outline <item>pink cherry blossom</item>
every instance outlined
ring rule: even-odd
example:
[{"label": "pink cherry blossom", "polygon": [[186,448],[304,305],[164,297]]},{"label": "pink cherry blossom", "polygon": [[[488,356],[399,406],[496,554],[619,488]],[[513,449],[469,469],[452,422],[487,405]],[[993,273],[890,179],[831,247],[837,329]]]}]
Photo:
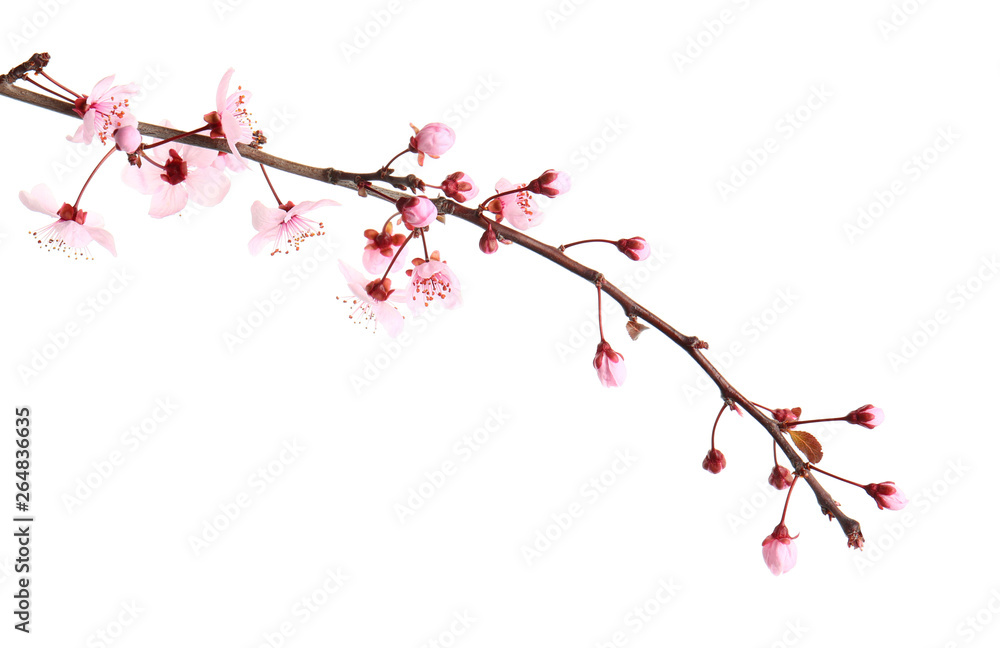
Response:
[{"label": "pink cherry blossom", "polygon": [[853,424],[861,425],[869,429],[873,429],[884,421],[884,414],[881,409],[869,404],[857,409],[849,413],[845,418],[846,421]]},{"label": "pink cherry blossom", "polygon": [[[168,145],[144,150],[153,159],[144,161],[141,167],[129,166],[122,170],[122,179],[125,184],[144,194],[153,196],[149,214],[155,218],[162,218],[179,212],[185,208],[189,199],[202,206],[211,207],[222,201],[231,186],[226,174],[213,166],[217,156],[215,151],[180,144],[173,142]],[[169,151],[164,150],[169,145]]]},{"label": "pink cherry blossom", "polygon": [[21,191],[19,197],[22,203],[30,210],[53,217],[57,221],[32,233],[39,245],[53,251],[63,251],[71,258],[92,259],[88,247],[93,240],[116,256],[114,237],[103,228],[103,220],[99,214],[85,212],[67,203],[59,204],[48,187],[40,183],[29,192]]},{"label": "pink cherry blossom", "polygon": [[873,483],[864,487],[867,493],[874,498],[880,510],[887,508],[891,510],[900,510],[904,508],[908,502],[908,500],[901,490],[896,488],[893,481],[875,484]]},{"label": "pink cherry blossom", "polygon": [[407,293],[411,310],[417,313],[421,307],[427,307],[436,301],[448,309],[459,307],[462,303],[460,284],[457,277],[447,263],[441,261],[439,253],[435,251],[428,262],[418,258],[414,261],[415,267],[406,273],[411,276],[411,282]]},{"label": "pink cherry blossom", "polygon": [[550,169],[537,178],[531,181],[527,186],[528,190],[534,193],[544,195],[550,197],[554,197],[569,191],[571,187],[571,180],[569,175],[565,172],[552,170]]},{"label": "pink cherry blossom", "polygon": [[366,243],[362,259],[365,270],[373,274],[384,274],[395,256],[395,261],[390,272],[395,272],[401,270],[405,267],[405,262],[397,253],[399,249],[406,241],[406,235],[399,233],[393,234],[393,228],[391,223],[387,223],[381,232],[371,229],[365,230]]},{"label": "pink cherry blossom", "polygon": [[703,460],[702,468],[714,474],[720,473],[726,466],[726,460],[724,454],[716,448],[711,448]]},{"label": "pink cherry blossom", "polygon": [[768,483],[778,490],[783,490],[789,487],[794,480],[793,476],[789,470],[783,466],[777,465],[773,467],[768,479]]},{"label": "pink cherry blossom", "polygon": [[298,251],[302,242],[311,237],[325,234],[317,230],[323,228],[323,224],[304,217],[303,215],[317,208],[333,206],[339,206],[337,202],[327,199],[316,201],[306,201],[296,204],[290,202],[277,208],[269,208],[259,201],[255,201],[251,207],[253,227],[259,232],[249,242],[250,253],[254,255],[259,253],[267,243],[275,242],[271,256],[283,252],[287,255],[292,247]]},{"label": "pink cherry blossom", "polygon": [[212,166],[222,171],[228,170],[237,173],[247,170],[247,165],[239,158],[231,154],[219,151],[216,159],[213,163]]},{"label": "pink cherry blossom", "polygon": [[647,259],[650,255],[650,247],[643,237],[633,237],[626,239],[621,239],[616,242],[618,250],[634,261],[639,261]]},{"label": "pink cherry blossom", "polygon": [[96,134],[103,144],[108,137],[113,135],[115,130],[126,125],[136,125],[137,121],[128,111],[128,98],[139,91],[139,85],[132,83],[126,85],[112,86],[115,74],[98,81],[90,94],[75,99],[73,111],[82,118],[82,122],[74,135],[66,137],[70,142],[90,144]]},{"label": "pink cherry blossom", "polygon": [[354,315],[360,311],[362,316],[356,321],[363,323],[373,322],[377,326],[380,322],[390,336],[395,337],[402,331],[404,322],[402,315],[392,302],[398,302],[403,300],[402,296],[396,294],[396,290],[391,288],[391,278],[369,280],[355,269],[340,261],[340,268],[355,298],[352,302],[356,307],[350,318],[354,320]]},{"label": "pink cherry blossom", "polygon": [[465,202],[474,198],[478,195],[479,189],[471,178],[463,172],[456,172],[446,177],[442,184],[442,189],[446,196],[459,202]]},{"label": "pink cherry blossom", "polygon": [[425,154],[436,159],[452,148],[455,141],[455,132],[445,124],[437,123],[430,123],[419,130],[412,124],[415,134],[410,140],[409,147],[410,151],[418,152],[418,164],[422,167]]},{"label": "pink cherry blossom", "polygon": [[[520,191],[501,196],[490,202],[489,210],[497,215],[497,222],[507,219],[510,224],[519,230],[525,230],[540,224],[543,219],[543,214],[529,191]],[[525,187],[523,184],[516,186],[503,178],[495,184],[495,189],[498,194]]]},{"label": "pink cherry blossom", "polygon": [[249,114],[243,105],[253,95],[239,86],[236,92],[229,94],[229,87],[235,68],[229,68],[223,77],[217,89],[216,100],[216,111],[208,113],[204,116],[205,121],[212,126],[210,136],[214,138],[225,138],[236,163],[244,164],[237,146],[238,143],[248,144],[252,142],[252,131]]},{"label": "pink cherry blossom", "polygon": [[396,203],[396,209],[401,213],[402,219],[408,228],[412,229],[426,227],[433,223],[437,217],[438,211],[434,203],[424,196],[410,196],[400,198]]},{"label": "pink cherry blossom", "polygon": [[606,387],[616,387],[622,385],[626,377],[626,370],[622,355],[614,351],[610,345],[606,340],[602,339],[598,345],[593,364],[597,372],[600,382]]},{"label": "pink cherry blossom", "polygon": [[772,573],[777,576],[789,571],[795,566],[797,558],[797,549],[793,540],[799,536],[790,537],[786,526],[782,523],[776,526],[773,532],[764,539],[762,552],[766,564]]}]

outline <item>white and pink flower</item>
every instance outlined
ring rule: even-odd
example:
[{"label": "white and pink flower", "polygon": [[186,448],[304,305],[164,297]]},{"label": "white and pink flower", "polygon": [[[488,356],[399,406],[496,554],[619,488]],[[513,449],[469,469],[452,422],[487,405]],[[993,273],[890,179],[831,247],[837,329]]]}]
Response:
[{"label": "white and pink flower", "polygon": [[214,138],[225,138],[232,154],[235,159],[232,163],[245,164],[237,148],[238,143],[248,144],[252,143],[252,129],[249,114],[244,105],[252,95],[240,85],[235,93],[229,94],[229,87],[235,68],[229,68],[223,77],[217,89],[216,100],[216,111],[204,115],[205,122],[212,126],[210,136]]},{"label": "white and pink flower", "polygon": [[144,194],[153,196],[148,214],[155,218],[162,218],[182,211],[190,200],[207,208],[220,203],[229,191],[230,181],[224,172],[213,166],[217,156],[216,151],[173,143],[159,147],[143,149],[153,162],[146,160],[141,167],[129,166],[122,170],[122,179],[125,184]]},{"label": "white and pink flower", "polygon": [[128,101],[131,96],[139,91],[139,86],[134,83],[112,87],[115,75],[110,75],[97,83],[90,94],[77,98],[74,104],[74,112],[82,118],[82,122],[73,136],[66,136],[69,141],[77,143],[90,144],[96,134],[103,144],[109,137],[113,137],[116,130],[125,126],[134,126],[138,123],[136,119],[128,110]]},{"label": "white and pink flower", "polygon": [[442,123],[431,123],[418,130],[412,123],[411,126],[416,134],[410,138],[409,150],[418,153],[418,165],[423,165],[425,155],[435,158],[439,157],[449,150],[454,144],[456,138],[454,130]]},{"label": "white and pink flower", "polygon": [[411,282],[407,292],[410,308],[416,313],[420,307],[428,307],[434,302],[438,302],[448,309],[456,308],[462,304],[461,287],[456,275],[446,263],[440,260],[440,255],[436,250],[428,261],[418,259],[414,260],[415,268],[406,271],[411,278]]},{"label": "white and pink flower", "polygon": [[67,203],[60,205],[46,185],[40,183],[29,192],[21,191],[19,197],[22,203],[30,210],[53,217],[57,221],[32,233],[39,245],[49,250],[65,252],[71,258],[92,259],[88,247],[91,242],[96,242],[116,257],[116,251],[113,236],[103,228],[103,219],[99,214],[85,212]]},{"label": "white and pink flower", "polygon": [[256,255],[269,243],[274,243],[271,255],[282,253],[288,254],[292,248],[298,251],[302,242],[314,236],[323,235],[323,223],[314,221],[303,215],[321,207],[340,206],[337,202],[327,199],[316,201],[306,201],[296,204],[289,202],[277,208],[268,208],[261,201],[256,201],[251,205],[252,225],[259,232],[248,243],[250,253]]},{"label": "white and pink flower", "polygon": [[767,566],[774,575],[778,576],[789,571],[795,566],[797,559],[797,549],[793,540],[799,536],[790,537],[786,526],[782,523],[775,527],[774,531],[763,540],[762,545],[763,557]]},{"label": "white and pink flower", "polygon": [[873,483],[863,487],[866,491],[876,502],[879,509],[901,510],[908,504],[908,500],[901,490],[900,490],[891,482]]},{"label": "white and pink flower", "polygon": [[368,228],[364,233],[366,240],[362,261],[365,270],[373,274],[384,274],[393,258],[397,259],[392,265],[391,273],[401,270],[405,267],[404,259],[397,255],[400,247],[406,242],[407,237],[400,233],[394,234],[392,224],[388,222],[381,232]]},{"label": "white and pink flower", "polygon": [[515,186],[503,177],[495,185],[496,193],[505,195],[500,196],[491,201],[488,208],[492,213],[497,214],[496,219],[498,223],[505,219],[514,227],[521,230],[525,230],[540,224],[544,218],[542,213],[530,192],[526,190],[508,193],[515,189],[524,189],[526,185],[522,184]]},{"label": "white and pink flower", "polygon": [[341,261],[339,263],[341,271],[348,283],[348,286],[355,297],[352,303],[356,306],[350,317],[355,320],[355,315],[360,312],[360,317],[356,321],[367,324],[371,322],[376,326],[381,323],[391,337],[395,337],[401,332],[404,324],[403,317],[393,302],[400,302],[406,299],[391,287],[391,279],[387,278],[382,279],[370,280],[350,266]]}]

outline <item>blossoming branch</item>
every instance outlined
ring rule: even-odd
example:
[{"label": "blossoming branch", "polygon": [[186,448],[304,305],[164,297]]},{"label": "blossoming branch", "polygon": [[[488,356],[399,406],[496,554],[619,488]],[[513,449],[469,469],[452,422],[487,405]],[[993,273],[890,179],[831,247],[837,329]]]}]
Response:
[{"label": "blossoming branch", "polygon": [[[91,242],[116,255],[116,242],[104,222],[83,200],[89,181],[114,157],[122,160],[121,179],[124,186],[150,197],[149,215],[156,219],[177,215],[191,202],[210,208],[223,202],[231,186],[231,177],[259,167],[262,197],[250,206],[248,252],[256,255],[270,247],[270,255],[294,252],[326,230],[316,213],[340,205],[330,198],[288,201],[267,172],[267,168],[305,177],[387,203],[386,218],[358,234],[358,251],[364,272],[341,260],[340,267],[353,298],[346,298],[356,321],[394,336],[405,329],[402,305],[414,313],[436,301],[451,309],[463,303],[458,273],[428,241],[449,215],[481,229],[477,247],[485,254],[498,254],[504,245],[520,245],[596,286],[600,333],[592,363],[602,386],[619,387],[626,381],[625,356],[609,342],[603,310],[605,295],[622,307],[626,332],[633,341],[651,327],[682,348],[719,388],[722,402],[711,430],[710,446],[701,466],[714,475],[726,468],[727,459],[716,444],[716,433],[724,412],[748,413],[771,436],[773,463],[769,468],[768,484],[787,493],[780,521],[762,543],[762,555],[769,570],[778,576],[796,565],[797,548],[785,522],[791,495],[800,479],[810,486],[824,515],[839,522],[850,547],[862,549],[864,539],[858,522],[845,514],[818,479],[817,474],[863,489],[880,509],[901,510],[908,500],[892,481],[865,484],[846,479],[817,466],[824,457],[820,442],[802,427],[812,423],[837,421],[872,430],[885,420],[882,410],[869,404],[837,417],[803,419],[801,408],[772,408],[753,402],[733,387],[702,353],[709,345],[696,337],[683,334],[604,278],[603,274],[574,260],[568,251],[578,245],[610,246],[633,261],[644,261],[651,252],[645,237],[596,238],[551,245],[523,233],[545,222],[535,196],[558,197],[571,189],[570,175],[551,169],[520,183],[501,178],[494,183],[494,192],[475,203],[481,189],[466,171],[454,171],[433,184],[414,174],[395,176],[391,165],[402,156],[414,154],[420,167],[444,156],[455,144],[455,133],[445,124],[433,123],[414,128],[403,149],[376,170],[361,173],[306,165],[265,154],[266,134],[254,129],[248,108],[252,94],[241,86],[232,87],[235,70],[227,69],[218,85],[213,106],[209,100],[187,130],[142,122],[134,115],[131,100],[139,89],[134,83],[115,85],[114,74],[98,80],[89,94],[78,93],[45,72],[50,58],[38,53],[0,77],[0,94],[80,120],[68,141],[86,144],[98,139],[108,150],[72,200],[61,200],[44,184],[19,193],[24,207],[54,220],[31,232],[40,246],[79,259],[91,259]],[[791,467],[780,464],[779,448]],[[428,189],[439,190],[438,197],[428,196]]]}]

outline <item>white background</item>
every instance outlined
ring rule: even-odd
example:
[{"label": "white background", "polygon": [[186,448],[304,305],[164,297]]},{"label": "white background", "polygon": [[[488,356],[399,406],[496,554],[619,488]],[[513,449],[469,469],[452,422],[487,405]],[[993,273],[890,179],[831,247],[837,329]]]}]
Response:
[{"label": "white background", "polygon": [[[768,2],[479,4],[430,0],[319,5],[246,1],[156,4],[156,10],[103,2],[7,2],[2,33],[4,70],[36,51],[51,52],[50,74],[83,93],[110,72],[146,87],[133,106],[140,119],[197,128],[227,67],[254,95],[250,106],[273,154],[319,166],[372,171],[406,145],[410,124],[446,121],[459,133],[455,148],[419,171],[430,183],[463,169],[486,190],[501,176],[523,183],[549,167],[573,173],[573,191],[551,203],[536,236],[553,244],[595,236],[645,236],[658,252],[645,264],[630,263],[607,245],[573,250],[685,333],[699,335],[739,390],[770,407],[802,406],[809,417],[838,416],[870,401],[887,411],[886,423],[873,431],[846,425],[822,427],[827,469],[862,482],[894,480],[912,499],[904,513],[882,511],[859,489],[824,480],[868,538],[863,553],[847,549],[841,530],[821,516],[808,488],[796,489],[787,520],[800,552],[797,567],[777,579],[764,566],[759,545],[780,518],[783,497],[766,486],[772,444],[757,425],[727,414],[717,436],[729,466],[718,476],[700,468],[719,401],[687,356],[652,331],[631,343],[619,308],[606,308],[607,339],[626,357],[629,375],[623,389],[605,390],[593,375],[595,289],[521,249],[484,257],[475,246],[480,232],[459,221],[432,228],[431,239],[463,281],[464,307],[410,323],[404,346],[350,323],[336,257],[314,243],[287,257],[249,257],[250,202],[270,198],[258,172],[240,174],[222,205],[156,221],[145,215],[149,199],[121,185],[116,157],[88,188],[82,207],[103,214],[118,244],[117,259],[93,244],[94,262],[74,262],[39,249],[27,232],[47,223],[21,206],[16,193],[43,181],[70,203],[101,152],[67,143],[75,121],[3,99],[0,253],[4,514],[13,517],[13,408],[32,407],[33,635],[24,638],[4,612],[3,644],[148,646],[193,645],[534,646],[626,645],[994,645],[1000,594],[993,509],[997,346],[996,226],[998,7],[989,2]],[[363,230],[389,217],[385,204],[273,173],[282,200],[336,199],[344,205],[324,214],[328,246],[359,268]],[[15,548],[10,531],[0,543],[0,610],[13,609]],[[402,522],[398,507],[448,460],[458,469]],[[499,411],[505,420],[474,453],[457,447]],[[719,190],[741,164],[750,176],[734,193]],[[551,525],[576,502],[582,511],[563,531]],[[525,554],[546,532],[557,538],[532,561]],[[770,137],[776,145],[761,164],[749,158]],[[241,345],[225,341],[249,321],[256,324]],[[216,525],[226,527],[205,549],[192,546]],[[347,579],[333,595],[322,590],[337,569]],[[875,202],[896,184],[904,190],[884,209]],[[588,482],[603,477],[609,485],[597,497]],[[322,602],[305,616],[302,597]],[[224,518],[244,493],[238,518]]]}]

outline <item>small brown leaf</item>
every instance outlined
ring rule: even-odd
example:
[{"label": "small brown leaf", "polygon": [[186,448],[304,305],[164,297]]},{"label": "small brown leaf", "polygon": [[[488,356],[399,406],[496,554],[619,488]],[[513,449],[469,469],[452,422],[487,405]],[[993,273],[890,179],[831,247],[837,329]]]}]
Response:
[{"label": "small brown leaf", "polygon": [[649,327],[633,319],[627,320],[626,327],[627,331],[630,337],[633,341],[637,340],[640,334]]},{"label": "small brown leaf", "polygon": [[789,434],[795,446],[805,454],[809,462],[815,464],[820,462],[823,456],[822,446],[816,437],[809,433],[800,430],[790,429]]}]

